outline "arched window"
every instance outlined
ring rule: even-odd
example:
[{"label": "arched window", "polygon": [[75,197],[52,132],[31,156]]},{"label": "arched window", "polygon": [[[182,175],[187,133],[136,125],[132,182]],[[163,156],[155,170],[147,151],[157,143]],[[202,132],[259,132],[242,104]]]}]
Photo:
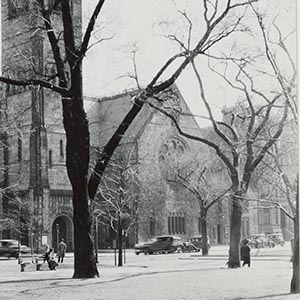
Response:
[{"label": "arched window", "polygon": [[49,150],[49,155],[48,160],[49,168],[51,169],[53,165],[52,156],[52,150]]}]

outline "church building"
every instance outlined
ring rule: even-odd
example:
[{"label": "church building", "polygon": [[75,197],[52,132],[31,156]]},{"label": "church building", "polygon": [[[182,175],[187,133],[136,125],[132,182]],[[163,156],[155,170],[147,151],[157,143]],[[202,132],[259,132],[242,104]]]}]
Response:
[{"label": "church building", "polygon": [[[59,95],[40,87],[21,87],[2,84],[0,103],[0,190],[0,238],[15,238],[39,251],[43,245],[48,244],[55,248],[61,237],[65,239],[69,251],[73,251],[72,191],[67,175],[65,161],[65,152],[66,140],[62,120],[61,100]],[[169,118],[146,106],[131,126],[119,148],[119,153],[126,149],[134,149],[135,171],[138,175],[138,184],[127,186],[139,205],[139,210],[134,211],[136,220],[128,230],[128,246],[138,241],[143,241],[156,235],[169,234],[176,235],[184,239],[190,236],[200,234],[199,219],[200,214],[199,203],[195,196],[175,182],[179,167],[201,158],[198,153],[205,152],[200,144],[180,136]],[[24,79],[28,76],[51,73],[55,68],[50,47],[41,19],[37,17],[37,7],[34,1],[18,1],[6,0],[1,2],[2,8],[2,76]],[[89,118],[92,150],[91,157],[97,158],[97,151],[103,147],[131,105],[132,90],[118,95],[99,99],[86,97],[86,107]],[[167,108],[174,113],[180,124],[187,132],[199,134],[199,128],[193,117],[180,119],[180,112],[191,115],[189,110],[178,89],[174,86],[171,93],[165,95]],[[208,231],[212,242],[228,243],[228,230],[226,205],[220,204],[211,214]],[[96,229],[99,247],[111,247],[115,234],[112,229],[100,223]],[[78,39],[81,35],[81,0],[75,0],[72,7]],[[61,14],[59,1],[53,1],[53,22],[59,29]]]}]

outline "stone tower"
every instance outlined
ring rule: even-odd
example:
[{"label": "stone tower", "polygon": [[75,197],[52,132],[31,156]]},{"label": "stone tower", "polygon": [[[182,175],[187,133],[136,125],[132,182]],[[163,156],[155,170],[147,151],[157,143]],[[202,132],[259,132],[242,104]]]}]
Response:
[{"label": "stone tower", "polygon": [[[0,180],[1,188],[10,192],[2,196],[2,215],[10,214],[11,210],[18,211],[17,224],[18,230],[4,225],[1,233],[3,238],[17,238],[38,250],[44,243],[56,247],[58,239],[64,238],[67,242],[70,251],[73,246],[73,231],[71,199],[72,195],[70,186],[65,169],[65,136],[63,128],[61,104],[59,95],[39,87],[32,87],[26,88],[9,85],[2,85],[0,107],[2,112],[1,117],[1,148],[0,161],[1,169]],[[57,73],[48,40],[36,1],[24,0],[2,0],[2,70],[3,76],[20,79],[33,78],[45,78],[49,75]],[[61,11],[61,5],[59,0],[45,0],[45,4],[53,9],[51,19],[55,32],[59,37],[62,30]],[[72,5],[72,10],[76,32],[81,36],[81,0],[73,0]]]}]

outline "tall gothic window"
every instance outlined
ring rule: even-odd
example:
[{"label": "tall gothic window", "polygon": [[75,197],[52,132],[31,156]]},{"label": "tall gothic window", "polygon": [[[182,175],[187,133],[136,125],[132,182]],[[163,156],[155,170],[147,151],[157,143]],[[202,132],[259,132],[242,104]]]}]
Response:
[{"label": "tall gothic window", "polygon": [[23,151],[22,147],[23,149],[22,145],[23,147],[22,138],[19,134],[18,136],[18,145],[17,152],[18,158],[18,162],[22,161],[22,149]]},{"label": "tall gothic window", "polygon": [[169,234],[185,234],[186,232],[186,221],[185,214],[183,213],[169,213],[168,220],[168,230]]},{"label": "tall gothic window", "polygon": [[53,165],[52,156],[52,150],[49,150],[48,164],[50,169],[51,169]]},{"label": "tall gothic window", "polygon": [[149,230],[150,228],[149,232],[151,236],[155,236],[156,235],[155,224],[155,219],[153,215],[150,216]]},{"label": "tall gothic window", "polygon": [[279,211],[276,207],[274,211],[275,215],[275,224],[279,224]]},{"label": "tall gothic window", "polygon": [[59,144],[60,150],[60,158],[63,159],[64,157],[63,141],[64,140],[60,140],[60,146]]}]

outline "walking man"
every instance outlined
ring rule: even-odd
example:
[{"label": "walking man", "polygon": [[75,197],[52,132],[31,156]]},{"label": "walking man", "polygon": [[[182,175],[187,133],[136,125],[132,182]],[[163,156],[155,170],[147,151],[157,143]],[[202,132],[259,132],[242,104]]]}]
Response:
[{"label": "walking man", "polygon": [[249,245],[248,246],[249,241],[246,239],[245,238],[242,242],[242,244],[240,250],[241,255],[241,259],[243,262],[242,266],[244,267],[247,263],[248,267],[250,267],[250,253],[251,249]]},{"label": "walking man", "polygon": [[58,254],[58,262],[61,263],[59,262],[63,263],[63,260],[66,252],[67,246],[64,241],[64,239],[61,239],[61,242],[59,243]]}]

